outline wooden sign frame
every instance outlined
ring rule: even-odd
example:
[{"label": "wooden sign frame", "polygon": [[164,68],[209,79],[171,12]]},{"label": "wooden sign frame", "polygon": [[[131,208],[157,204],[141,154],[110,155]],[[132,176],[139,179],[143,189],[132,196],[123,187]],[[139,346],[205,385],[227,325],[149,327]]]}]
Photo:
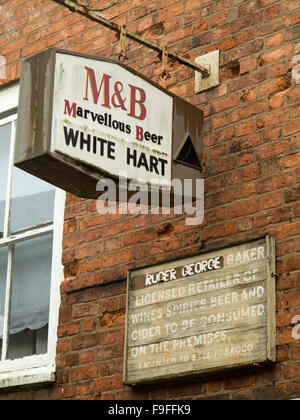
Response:
[{"label": "wooden sign frame", "polygon": [[275,276],[275,238],[269,235],[236,243],[222,248],[206,250],[188,257],[145,267],[131,269],[128,273],[124,360],[124,384],[133,386],[185,377],[202,375],[230,369],[276,361]]}]

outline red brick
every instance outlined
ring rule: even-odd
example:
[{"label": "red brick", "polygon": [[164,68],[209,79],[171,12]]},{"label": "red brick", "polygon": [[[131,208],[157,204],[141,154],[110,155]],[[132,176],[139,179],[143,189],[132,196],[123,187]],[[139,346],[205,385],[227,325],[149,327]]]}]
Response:
[{"label": "red brick", "polygon": [[226,24],[222,26],[219,26],[215,29],[214,29],[212,33],[213,37],[213,40],[218,40],[218,39],[226,37],[226,36],[230,35],[230,25],[228,24]]},{"label": "red brick", "polygon": [[264,213],[260,214],[256,217],[256,226],[260,228],[275,223],[277,223],[289,220],[291,217],[291,211],[289,207],[284,207],[280,208],[277,208],[266,211]]},{"label": "red brick", "polygon": [[255,158],[255,157],[253,152],[247,152],[249,151],[242,153],[238,158],[238,166],[245,166],[250,164],[254,162]]},{"label": "red brick", "polygon": [[242,4],[241,4],[238,9],[238,13],[240,17],[242,17],[246,15],[254,12],[255,10],[255,3],[253,1]]},{"label": "red brick", "polygon": [[85,396],[92,393],[93,391],[93,384],[89,382],[84,382],[86,383],[81,383],[77,384],[77,391],[80,397],[81,396]]},{"label": "red brick", "polygon": [[63,341],[59,340],[56,347],[56,350],[58,354],[61,353],[68,353],[66,352],[70,351],[70,342],[68,341]]},{"label": "red brick", "polygon": [[226,153],[226,146],[227,145],[224,144],[220,145],[213,147],[209,149],[209,160],[212,160],[225,155]]},{"label": "red brick", "polygon": [[292,378],[299,378],[300,374],[300,366],[299,362],[294,362],[292,363],[287,363],[284,367],[284,374],[285,378],[291,379]]},{"label": "red brick", "polygon": [[283,61],[285,62],[277,62],[272,65],[269,65],[268,71],[269,77],[270,78],[275,78],[279,76],[283,76],[287,74],[287,62]]},{"label": "red brick", "polygon": [[253,130],[253,123],[252,121],[248,121],[248,122],[241,123],[236,126],[236,135],[237,137],[242,136],[244,136],[251,133]]},{"label": "red brick", "polygon": [[86,317],[88,316],[95,315],[98,313],[99,309],[99,305],[98,303],[90,302],[88,303],[83,303],[77,304],[73,306],[73,317],[76,318]]},{"label": "red brick", "polygon": [[106,241],[105,246],[107,251],[113,251],[121,248],[122,246],[122,241],[121,237],[116,237],[118,238],[111,238]]},{"label": "red brick", "polygon": [[98,242],[100,243],[96,243],[83,246],[77,248],[76,253],[76,258],[79,259],[90,257],[101,254],[104,252],[104,243],[102,242]]},{"label": "red brick", "polygon": [[259,165],[254,165],[249,167],[237,170],[230,174],[227,181],[229,185],[234,185],[240,183],[245,182],[256,179],[260,176],[260,169]]},{"label": "red brick", "polygon": [[262,36],[270,34],[278,31],[291,25],[292,22],[291,15],[287,15],[285,16],[276,18],[262,23],[258,25],[257,30],[257,36]]},{"label": "red brick", "polygon": [[287,89],[291,86],[291,80],[290,76],[285,75],[272,80],[265,83],[259,86],[259,95],[262,96],[274,94],[283,91]]},{"label": "red brick", "polygon": [[238,78],[230,82],[230,88],[232,92],[239,90],[245,89],[245,88],[249,89],[261,82],[265,80],[266,80],[266,73],[265,69],[261,69],[261,70],[254,72],[246,73]]},{"label": "red brick", "polygon": [[282,33],[278,33],[271,36],[266,39],[266,44],[267,48],[270,48],[281,45],[283,42],[283,37]]},{"label": "red brick", "polygon": [[239,98],[237,94],[235,94],[220,100],[214,102],[213,107],[214,112],[220,112],[233,107],[237,106],[239,102]]},{"label": "red brick", "polygon": [[[300,115],[300,104],[298,104],[294,106],[292,110],[292,116],[295,117],[299,117]],[[300,142],[300,136],[298,139],[298,142]]]},{"label": "red brick", "polygon": [[294,360],[299,360],[300,358],[300,344],[296,345],[296,344],[292,347],[291,354],[291,359]]},{"label": "red brick", "polygon": [[284,131],[283,129],[284,136],[287,136],[295,133],[299,133],[300,131],[300,119],[299,119],[292,121],[288,123],[284,126]]},{"label": "red brick", "polygon": [[[292,271],[299,270],[300,268],[300,257],[299,255],[297,256],[291,257],[287,260],[286,265],[286,270],[288,271]],[[295,295],[292,295],[291,298],[294,297],[299,300],[300,296],[299,291],[297,291],[296,293],[295,291]],[[300,305],[300,303],[297,304]],[[293,305],[296,306],[298,305]]]},{"label": "red brick", "polygon": [[103,258],[103,267],[111,267],[128,262],[131,260],[132,256],[132,250],[130,249],[126,249],[121,251],[109,254],[104,255]]},{"label": "red brick", "polygon": [[274,3],[276,3],[279,1],[277,0],[258,0],[257,3],[257,7],[260,8],[264,8]]},{"label": "red brick", "polygon": [[251,88],[253,89],[247,89],[242,92],[240,96],[242,102],[251,102],[257,98],[257,92],[256,88]]},{"label": "red brick", "polygon": [[133,219],[127,219],[126,222],[124,221],[115,222],[103,227],[103,237],[113,236],[132,230],[133,226]]},{"label": "red brick", "polygon": [[85,366],[72,369],[70,372],[70,380],[75,382],[76,381],[81,381],[91,379],[97,377],[99,374],[99,368],[97,364],[93,364],[91,365]]},{"label": "red brick", "polygon": [[87,236],[87,242],[93,242],[100,239],[102,236],[103,231],[102,227],[96,227],[98,228],[90,229],[86,232]]},{"label": "red brick", "polygon": [[280,12],[280,5],[277,4],[265,10],[264,15],[265,19],[271,19],[278,16]]},{"label": "red brick", "polygon": [[225,389],[233,389],[243,387],[249,387],[254,384],[258,381],[258,377],[257,374],[251,374],[253,375],[241,376],[241,375],[230,378],[225,380],[225,384],[224,385]]},{"label": "red brick", "polygon": [[280,154],[284,154],[290,151],[291,147],[291,144],[289,140],[285,140],[287,141],[282,141],[269,143],[261,146],[257,149],[257,157],[259,160],[269,158],[273,156],[280,156]]},{"label": "red brick", "polygon": [[79,333],[80,329],[79,323],[71,323],[66,325],[58,327],[58,337],[62,337],[71,336]]},{"label": "red brick", "polygon": [[281,332],[281,337],[280,344],[286,345],[287,344],[294,343],[295,340],[294,339],[292,335],[292,328],[289,327],[284,329]]},{"label": "red brick", "polygon": [[175,237],[175,238],[162,241],[156,241],[152,243],[151,248],[151,255],[156,255],[162,253],[176,250],[181,248],[182,246],[182,238],[180,237]]},{"label": "red brick", "polygon": [[274,141],[280,138],[281,134],[281,126],[275,126],[277,127],[266,128],[264,131],[264,140],[265,142]]},{"label": "red brick", "polygon": [[22,55],[24,58],[33,54],[41,51],[47,48],[47,43],[45,39],[42,39],[38,41],[23,48],[22,53]]},{"label": "red brick", "polygon": [[69,353],[71,354],[67,354],[65,358],[66,364],[66,366],[77,366],[78,364],[79,358],[78,353]]},{"label": "red brick", "polygon": [[78,350],[85,349],[91,347],[97,346],[99,343],[99,334],[95,333],[93,334],[81,335],[72,339],[72,350]]},{"label": "red brick", "polygon": [[89,215],[80,220],[80,229],[85,229],[99,225],[104,223],[107,222],[108,218],[107,215],[103,215],[96,213],[95,214]]},{"label": "red brick", "polygon": [[73,219],[65,221],[64,226],[64,235],[67,235],[76,232],[78,228],[78,223],[76,219]]},{"label": "red brick", "polygon": [[241,60],[240,63],[240,72],[241,74],[249,72],[254,70],[257,69],[258,63],[258,62],[257,58],[246,58],[248,59]]},{"label": "red brick", "polygon": [[228,10],[225,10],[221,13],[216,14],[218,15],[211,16],[210,22],[211,20],[211,26],[213,27],[221,25],[225,22],[226,22],[227,17],[229,12]]},{"label": "red brick", "polygon": [[204,240],[221,237],[227,236],[233,234],[235,231],[235,226],[234,222],[227,222],[219,225],[211,226],[204,228],[202,238]]},{"label": "red brick", "polygon": [[266,105],[265,101],[259,101],[261,102],[256,102],[250,105],[242,107],[232,112],[232,121],[234,122],[251,117],[252,115],[256,115],[262,113],[266,110]]},{"label": "red brick", "polygon": [[1,51],[1,52],[3,56],[8,54],[14,51],[21,50],[26,44],[26,40],[25,38],[21,38],[16,41],[12,42],[8,42],[5,46],[2,46]]},{"label": "red brick", "polygon": [[115,390],[122,389],[123,387],[123,377],[121,376],[116,376],[112,377],[109,377],[94,381],[94,386],[95,392],[102,392],[111,390]]},{"label": "red brick", "polygon": [[267,209],[281,206],[283,203],[282,193],[280,192],[276,193],[273,193],[269,194],[263,198],[264,205],[264,209]]},{"label": "red brick", "polygon": [[291,103],[297,102],[299,101],[300,93],[300,86],[291,89],[287,92],[288,102]]},{"label": "red brick", "polygon": [[248,198],[254,195],[255,195],[255,183],[253,182],[249,183],[247,183],[239,186],[237,189],[236,195],[236,199]]},{"label": "red brick", "polygon": [[64,385],[61,390],[61,397],[64,398],[68,398],[75,397],[76,395],[76,385],[74,384],[64,384]]},{"label": "red brick", "polygon": [[262,117],[258,117],[256,120],[256,127],[259,129],[265,127],[269,127],[289,120],[289,109],[285,109],[283,110],[277,111],[270,113],[269,113]]},{"label": "red brick", "polygon": [[299,222],[295,222],[288,224],[284,226],[284,229],[286,236],[292,236],[299,235],[300,233],[300,220]]},{"label": "red brick", "polygon": [[213,127],[214,129],[222,127],[227,125],[231,123],[232,121],[231,115],[232,114],[228,114],[230,113],[219,116],[214,116],[213,121]]},{"label": "red brick", "polygon": [[291,188],[286,191],[285,192],[285,200],[287,203],[290,202],[300,201],[300,185],[299,187]]},{"label": "red brick", "polygon": [[220,41],[217,43],[210,46],[206,48],[206,51],[207,53],[218,49],[222,51],[226,51],[236,46],[236,40],[234,37],[230,37],[225,40]]},{"label": "red brick", "polygon": [[126,246],[135,245],[139,243],[145,243],[151,241],[157,237],[157,234],[154,228],[148,228],[148,229],[140,231],[135,232],[134,234],[130,233],[127,234],[123,236],[123,242],[124,246]]},{"label": "red brick", "polygon": [[223,172],[223,173],[232,169],[235,167],[235,162],[233,158],[229,156],[223,157],[225,156],[221,157],[223,158],[215,159],[205,166],[204,175],[211,176]]},{"label": "red brick", "polygon": [[[184,5],[179,3],[180,4],[175,4],[158,12],[157,21],[158,22],[163,22],[167,20],[172,17],[173,18],[176,16],[181,15],[183,12]],[[191,2],[195,1],[196,0],[191,0]]]},{"label": "red brick", "polygon": [[277,48],[271,51],[265,53],[260,56],[261,61],[263,65],[265,64],[269,64],[273,62],[278,61],[284,57],[292,57],[293,45],[285,45],[285,46]]},{"label": "red brick", "polygon": [[[228,59],[229,61],[236,60],[240,60],[240,67],[242,70],[239,74],[248,73],[251,69],[252,73],[257,68],[259,64],[259,60],[253,56],[255,56],[258,53],[263,49],[263,42],[260,40],[256,40],[250,43],[245,42],[249,40],[245,39],[240,42],[243,44],[229,52]],[[242,63],[244,56],[245,58],[245,63]],[[249,59],[248,56],[252,56],[254,57]],[[249,39],[250,40],[254,39],[251,36]]]},{"label": "red brick", "polygon": [[241,218],[236,221],[236,228],[237,232],[244,232],[248,230],[250,230],[254,228],[254,218],[252,217],[247,217],[245,218]]},{"label": "red brick", "polygon": [[267,178],[258,182],[257,188],[257,192],[259,193],[263,193],[276,190],[279,189],[292,185],[294,181],[293,175],[289,173],[284,173],[286,174],[280,174],[280,175]]},{"label": "red brick", "polygon": [[65,249],[72,248],[73,248],[85,242],[86,240],[86,233],[84,232],[79,232],[81,233],[76,233],[72,235],[64,236],[63,242],[63,246]]},{"label": "red brick", "polygon": [[138,260],[147,258],[149,256],[150,250],[150,246],[148,245],[140,245],[135,247],[134,247],[133,251],[133,255],[134,259]]},{"label": "red brick", "polygon": [[72,206],[66,207],[65,212],[65,219],[68,219],[86,214],[88,213],[88,204],[87,202],[83,202]]},{"label": "red brick", "polygon": [[235,190],[233,188],[217,193],[215,193],[209,196],[207,196],[206,204],[206,208],[209,208],[228,203],[233,201],[235,197]]},{"label": "red brick", "polygon": [[81,324],[82,332],[89,332],[94,331],[97,325],[97,319],[95,318],[90,318],[82,320]]},{"label": "red brick", "polygon": [[282,10],[285,12],[287,12],[298,9],[299,7],[298,1],[296,0],[288,0],[284,2],[282,6]]},{"label": "red brick", "polygon": [[246,16],[235,21],[231,23],[231,29],[232,33],[238,32],[242,29],[253,25],[258,25],[256,24],[262,21],[262,13],[260,12],[254,14]]},{"label": "red brick", "polygon": [[285,94],[284,92],[280,92],[280,93],[275,94],[269,98],[269,105],[270,109],[277,109],[281,108],[284,104],[285,98]]},{"label": "red brick", "polygon": [[235,128],[233,126],[231,127],[227,127],[223,129],[210,134],[205,138],[204,139],[204,143],[206,146],[210,146],[214,145],[218,143],[221,143],[232,138],[234,135]]},{"label": "red brick", "polygon": [[298,11],[296,11],[293,16],[294,18],[294,24],[300,23],[300,10]]}]

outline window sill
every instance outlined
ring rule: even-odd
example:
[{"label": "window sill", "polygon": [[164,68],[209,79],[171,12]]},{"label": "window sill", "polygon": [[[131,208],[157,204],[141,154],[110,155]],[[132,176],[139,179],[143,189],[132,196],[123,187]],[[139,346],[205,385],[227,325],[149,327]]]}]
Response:
[{"label": "window sill", "polygon": [[8,372],[0,374],[0,389],[18,386],[25,385],[33,384],[55,382],[55,372],[52,366],[42,366],[34,368],[21,369],[17,371],[12,372]]}]

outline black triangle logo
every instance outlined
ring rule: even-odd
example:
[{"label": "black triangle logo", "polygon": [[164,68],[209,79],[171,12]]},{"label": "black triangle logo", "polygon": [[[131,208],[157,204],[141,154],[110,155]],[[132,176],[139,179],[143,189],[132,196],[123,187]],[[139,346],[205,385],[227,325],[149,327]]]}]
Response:
[{"label": "black triangle logo", "polygon": [[187,165],[190,165],[201,169],[201,165],[198,157],[190,137],[189,134],[184,144],[176,159],[177,162]]}]

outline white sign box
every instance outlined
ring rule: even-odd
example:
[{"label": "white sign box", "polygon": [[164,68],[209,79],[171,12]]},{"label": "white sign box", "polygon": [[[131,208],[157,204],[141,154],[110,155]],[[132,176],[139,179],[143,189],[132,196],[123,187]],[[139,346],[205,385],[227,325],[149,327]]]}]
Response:
[{"label": "white sign box", "polygon": [[49,49],[22,61],[15,165],[65,190],[82,197],[97,198],[96,184],[99,179],[105,178],[137,180],[156,187],[168,188],[173,178],[188,179],[201,178],[202,137],[202,111],[157,85],[123,64],[116,61],[58,49]]},{"label": "white sign box", "polygon": [[122,67],[106,62],[58,53],[56,57],[54,88],[55,92],[52,121],[53,125],[54,140],[52,144],[52,152],[59,152],[92,166],[99,167],[108,174],[118,177],[120,173],[127,173],[127,179],[140,179],[148,183],[155,177],[161,184],[169,184],[171,180],[172,121],[173,103],[172,97]]}]

